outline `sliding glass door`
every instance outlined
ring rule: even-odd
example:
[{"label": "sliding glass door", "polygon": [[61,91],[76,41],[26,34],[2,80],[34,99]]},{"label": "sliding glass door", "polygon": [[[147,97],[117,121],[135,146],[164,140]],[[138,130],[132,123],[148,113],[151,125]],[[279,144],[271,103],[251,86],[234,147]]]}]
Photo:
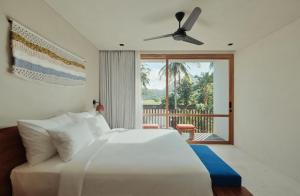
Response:
[{"label": "sliding glass door", "polygon": [[[142,57],[142,76],[143,90],[144,124],[148,124],[157,125],[161,128],[172,128],[180,130],[180,126],[184,128],[182,135],[192,143],[233,143],[233,55],[161,55],[145,54],[140,57]],[[191,132],[185,132],[185,127],[194,127],[194,136],[190,137]]]},{"label": "sliding glass door", "polygon": [[157,125],[161,128],[168,128],[167,118],[166,120],[167,113],[167,109],[164,100],[166,93],[166,77],[163,70],[166,66],[165,60],[160,60],[151,59],[147,60],[141,60],[141,81],[142,85],[143,107],[143,123],[150,125]]}]

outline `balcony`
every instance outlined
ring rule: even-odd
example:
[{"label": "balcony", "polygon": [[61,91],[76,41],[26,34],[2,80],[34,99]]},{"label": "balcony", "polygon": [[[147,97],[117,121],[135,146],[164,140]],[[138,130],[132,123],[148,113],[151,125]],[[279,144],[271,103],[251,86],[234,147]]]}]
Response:
[{"label": "balcony", "polygon": [[[216,141],[221,142],[226,140],[218,135],[219,132],[214,128],[220,129],[220,123],[218,122],[220,118],[227,118],[227,115],[217,115],[213,114],[213,111],[205,110],[205,111],[194,109],[171,109],[167,115],[166,109],[148,108],[143,108],[143,124],[158,124],[160,128],[172,128],[176,129],[176,124],[191,124],[195,126],[195,134],[194,139],[190,142],[212,141]],[[183,133],[181,136],[188,140],[189,138],[189,133]]]}]

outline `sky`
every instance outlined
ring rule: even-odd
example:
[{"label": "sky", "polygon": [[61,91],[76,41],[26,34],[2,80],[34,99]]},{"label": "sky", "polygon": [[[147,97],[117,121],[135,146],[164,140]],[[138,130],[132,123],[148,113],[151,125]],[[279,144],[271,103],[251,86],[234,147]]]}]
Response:
[{"label": "sky", "polygon": [[[148,89],[164,89],[165,87],[165,77],[160,78],[159,72],[162,67],[163,67],[165,63],[164,61],[158,62],[160,61],[151,61],[153,62],[146,61],[141,62],[146,65],[146,67],[150,68],[151,70],[149,75],[150,83],[148,86]],[[188,70],[190,74],[194,76],[199,75],[203,74],[201,73],[211,72],[210,67],[210,62],[197,62],[193,61],[195,62],[184,62],[191,68]]]}]

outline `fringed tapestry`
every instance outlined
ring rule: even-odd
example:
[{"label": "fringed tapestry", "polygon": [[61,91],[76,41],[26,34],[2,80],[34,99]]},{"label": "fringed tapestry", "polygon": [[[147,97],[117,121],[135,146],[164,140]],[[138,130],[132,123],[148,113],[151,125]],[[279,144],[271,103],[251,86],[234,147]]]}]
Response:
[{"label": "fringed tapestry", "polygon": [[84,60],[54,44],[15,21],[11,21],[11,36],[12,60],[13,60],[11,69],[12,73],[19,77],[30,80],[66,86],[75,86],[84,85],[86,81],[85,66],[82,64]]}]

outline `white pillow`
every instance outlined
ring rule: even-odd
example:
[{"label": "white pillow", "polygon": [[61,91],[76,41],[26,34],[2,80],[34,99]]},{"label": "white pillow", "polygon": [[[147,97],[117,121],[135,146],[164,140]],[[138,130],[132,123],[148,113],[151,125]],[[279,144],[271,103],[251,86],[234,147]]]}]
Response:
[{"label": "white pillow", "polygon": [[29,164],[34,165],[41,162],[46,160],[53,156],[56,152],[55,148],[51,141],[50,137],[46,130],[55,128],[73,122],[71,118],[64,114],[64,115],[57,116],[49,119],[41,120],[18,120],[18,127],[22,140],[24,146],[26,151],[26,157]]},{"label": "white pillow", "polygon": [[51,138],[53,143],[57,150],[61,159],[64,161],[70,161],[77,152],[84,147],[94,141],[94,138],[88,125],[86,121],[77,121],[79,122],[72,123],[64,126],[55,128],[56,129],[47,130]]},{"label": "white pillow", "polygon": [[90,110],[87,112],[94,116],[96,116],[98,112],[97,113],[96,108],[94,108]]},{"label": "white pillow", "polygon": [[104,132],[101,127],[101,123],[100,125],[98,121],[95,117],[90,117],[92,118],[86,118],[82,120],[87,122],[91,132],[95,138],[98,138],[104,134]]},{"label": "white pillow", "polygon": [[97,114],[95,118],[96,118],[97,122],[97,126],[100,128],[103,133],[107,133],[111,131],[111,129],[107,123],[105,119],[101,114]]},{"label": "white pillow", "polygon": [[87,122],[92,133],[96,138],[100,137],[103,133],[103,132],[99,127],[97,119],[95,118],[96,114],[97,113],[85,112],[78,113],[74,113],[68,112],[70,113],[66,113],[76,122],[83,121],[83,120]]},{"label": "white pillow", "polygon": [[88,118],[95,117],[96,113],[89,112],[85,112],[75,113],[69,112],[67,113],[73,120],[77,121],[80,120],[84,118]]},{"label": "white pillow", "polygon": [[124,132],[125,132],[129,130],[130,129],[122,128],[115,128],[110,131],[117,132],[121,132],[119,133]]},{"label": "white pillow", "polygon": [[68,115],[76,122],[84,120],[88,123],[89,127],[92,132],[93,135],[97,138],[106,133],[110,132],[111,130],[104,117],[100,114],[94,115],[94,113],[89,112],[73,113],[69,112]]}]

